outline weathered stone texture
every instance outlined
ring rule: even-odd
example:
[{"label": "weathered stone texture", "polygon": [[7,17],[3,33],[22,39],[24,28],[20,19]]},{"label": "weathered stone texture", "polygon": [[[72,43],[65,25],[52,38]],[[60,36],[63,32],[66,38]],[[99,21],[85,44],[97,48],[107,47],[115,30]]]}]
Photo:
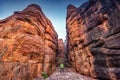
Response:
[{"label": "weathered stone texture", "polygon": [[61,63],[66,64],[67,58],[66,60],[65,50],[65,46],[63,40],[64,39],[58,39],[58,46],[56,59],[56,66],[59,67]]},{"label": "weathered stone texture", "polygon": [[65,47],[64,43],[62,39],[58,39],[58,56],[63,57],[65,57]]},{"label": "weathered stone texture", "polygon": [[17,11],[11,16],[5,19],[0,21],[0,63],[0,80],[33,80],[33,78],[38,77],[40,77],[41,73],[42,72],[44,71],[50,74],[55,70],[55,59],[57,48],[57,44],[58,38],[57,34],[54,29],[50,21],[43,13],[41,9],[38,5],[34,4],[32,4],[22,11]]},{"label": "weathered stone texture", "polygon": [[120,77],[120,21],[120,1],[118,0],[90,0],[82,5],[78,8],[74,7],[73,5],[69,5],[67,8],[66,28],[67,30],[67,48],[69,59],[69,60],[76,71],[82,74],[96,78],[105,79],[114,79],[112,80],[119,79]]}]

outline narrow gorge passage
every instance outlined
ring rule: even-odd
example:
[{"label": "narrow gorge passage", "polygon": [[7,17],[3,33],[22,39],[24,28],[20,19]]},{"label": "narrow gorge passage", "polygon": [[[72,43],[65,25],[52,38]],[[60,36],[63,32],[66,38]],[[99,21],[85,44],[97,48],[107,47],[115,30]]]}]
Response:
[{"label": "narrow gorge passage", "polygon": [[[120,0],[89,0],[84,3],[78,8],[73,5],[68,5],[66,15],[66,30],[67,34],[65,43],[62,39],[58,39],[58,34],[55,30],[51,22],[45,15],[42,10],[40,6],[36,4],[31,4],[27,6],[28,7],[21,11],[15,11],[14,14],[0,21],[0,80],[41,80],[44,76],[41,75],[44,73],[49,77],[45,80],[120,80]],[[65,65],[64,72],[60,73],[60,64],[62,63]]]},{"label": "narrow gorge passage", "polygon": [[60,73],[60,69],[58,68],[56,68],[56,71],[48,78],[45,80],[95,80],[95,79],[82,75],[81,75],[77,73],[71,68],[65,68],[64,72],[62,73]]},{"label": "narrow gorge passage", "polygon": [[[58,50],[56,60],[56,68],[55,72],[51,73],[53,74],[49,76],[46,80],[96,80],[87,76],[81,75],[77,73],[76,72],[71,66],[72,66],[69,62],[67,56],[66,49],[65,48],[65,44],[62,39],[58,39]],[[64,64],[65,67],[63,72],[61,72],[60,65],[61,63]]]}]

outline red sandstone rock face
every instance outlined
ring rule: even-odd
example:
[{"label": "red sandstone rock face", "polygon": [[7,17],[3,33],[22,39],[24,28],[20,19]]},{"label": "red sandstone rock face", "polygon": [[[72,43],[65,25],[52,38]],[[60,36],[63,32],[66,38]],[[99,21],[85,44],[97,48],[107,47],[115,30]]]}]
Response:
[{"label": "red sandstone rock face", "polygon": [[108,79],[119,79],[120,77],[120,21],[120,1],[118,0],[90,0],[78,8],[73,7],[75,6],[69,5],[68,8],[66,21],[67,35],[67,48],[69,59],[72,65],[76,70],[78,72],[85,75],[91,76],[91,77],[103,79],[103,78]]},{"label": "red sandstone rock face", "polygon": [[14,13],[15,14],[5,19],[0,21],[0,61],[1,61],[0,66],[0,80],[31,80],[35,78],[36,77],[40,77],[42,71],[44,71],[50,74],[54,71],[55,67],[55,60],[57,45],[57,34],[54,29],[50,21],[43,13],[41,9],[38,5],[33,4],[31,5],[30,5],[25,9],[22,11],[18,11]]},{"label": "red sandstone rock face", "polygon": [[58,39],[58,56],[63,57],[65,56],[65,48],[64,43],[62,39]]},{"label": "red sandstone rock face", "polygon": [[56,66],[58,66],[59,67],[61,63],[64,63],[65,65],[66,61],[65,52],[65,48],[64,44],[63,39],[58,39],[58,47],[56,59]]}]

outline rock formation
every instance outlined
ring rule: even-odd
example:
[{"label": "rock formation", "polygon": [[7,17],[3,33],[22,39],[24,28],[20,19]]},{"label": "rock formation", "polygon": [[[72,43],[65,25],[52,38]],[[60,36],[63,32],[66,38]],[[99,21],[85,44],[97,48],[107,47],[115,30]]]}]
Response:
[{"label": "rock formation", "polygon": [[43,13],[41,9],[38,5],[34,4],[32,4],[22,11],[17,11],[11,16],[5,19],[0,21],[0,62],[0,80],[32,80],[36,77],[40,77],[41,76],[41,72],[46,72],[49,74],[51,74],[55,69],[55,59],[57,48],[57,44],[58,38],[57,34],[54,29],[50,21]]},{"label": "rock formation", "polygon": [[58,39],[58,55],[62,57],[66,56],[65,55],[65,48],[64,43],[62,39]]},{"label": "rock formation", "polygon": [[67,48],[69,59],[69,60],[76,71],[82,74],[93,77],[93,78],[106,79],[110,79],[115,80],[120,78],[120,21],[120,1],[118,0],[89,0],[89,1],[85,3],[78,8],[74,7],[73,5],[69,5],[67,8],[66,28],[67,30]]},{"label": "rock formation", "polygon": [[58,48],[56,60],[56,66],[57,64],[58,68],[61,63],[65,63],[66,58],[65,53],[65,46],[63,40],[64,39],[58,39]]}]

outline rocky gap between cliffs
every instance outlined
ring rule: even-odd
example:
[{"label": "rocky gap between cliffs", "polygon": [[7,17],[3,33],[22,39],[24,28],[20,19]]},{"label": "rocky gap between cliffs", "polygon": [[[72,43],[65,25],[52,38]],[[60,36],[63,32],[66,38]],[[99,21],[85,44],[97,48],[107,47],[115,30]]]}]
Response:
[{"label": "rocky gap between cliffs", "polygon": [[68,61],[68,55],[67,54],[65,42],[64,43],[63,39],[58,39],[58,49],[56,55],[56,67],[59,67],[61,63],[63,63],[65,67],[70,67],[70,65]]},{"label": "rocky gap between cliffs", "polygon": [[[44,71],[49,77],[45,80],[93,80],[97,79],[104,80],[116,80],[120,79],[120,28],[119,24],[120,18],[120,0],[88,0],[90,1],[86,2],[78,8],[72,5],[67,6],[66,25],[66,31],[67,33],[66,37],[66,41],[65,43],[62,39],[58,39],[58,35],[53,26],[50,20],[46,17],[42,11],[42,10],[39,5],[33,4],[30,5],[22,11],[17,11],[11,16],[3,20],[0,20],[0,76],[0,80],[41,80],[41,75]],[[65,65],[64,72],[60,74],[60,69],[59,67],[62,62]]]}]

